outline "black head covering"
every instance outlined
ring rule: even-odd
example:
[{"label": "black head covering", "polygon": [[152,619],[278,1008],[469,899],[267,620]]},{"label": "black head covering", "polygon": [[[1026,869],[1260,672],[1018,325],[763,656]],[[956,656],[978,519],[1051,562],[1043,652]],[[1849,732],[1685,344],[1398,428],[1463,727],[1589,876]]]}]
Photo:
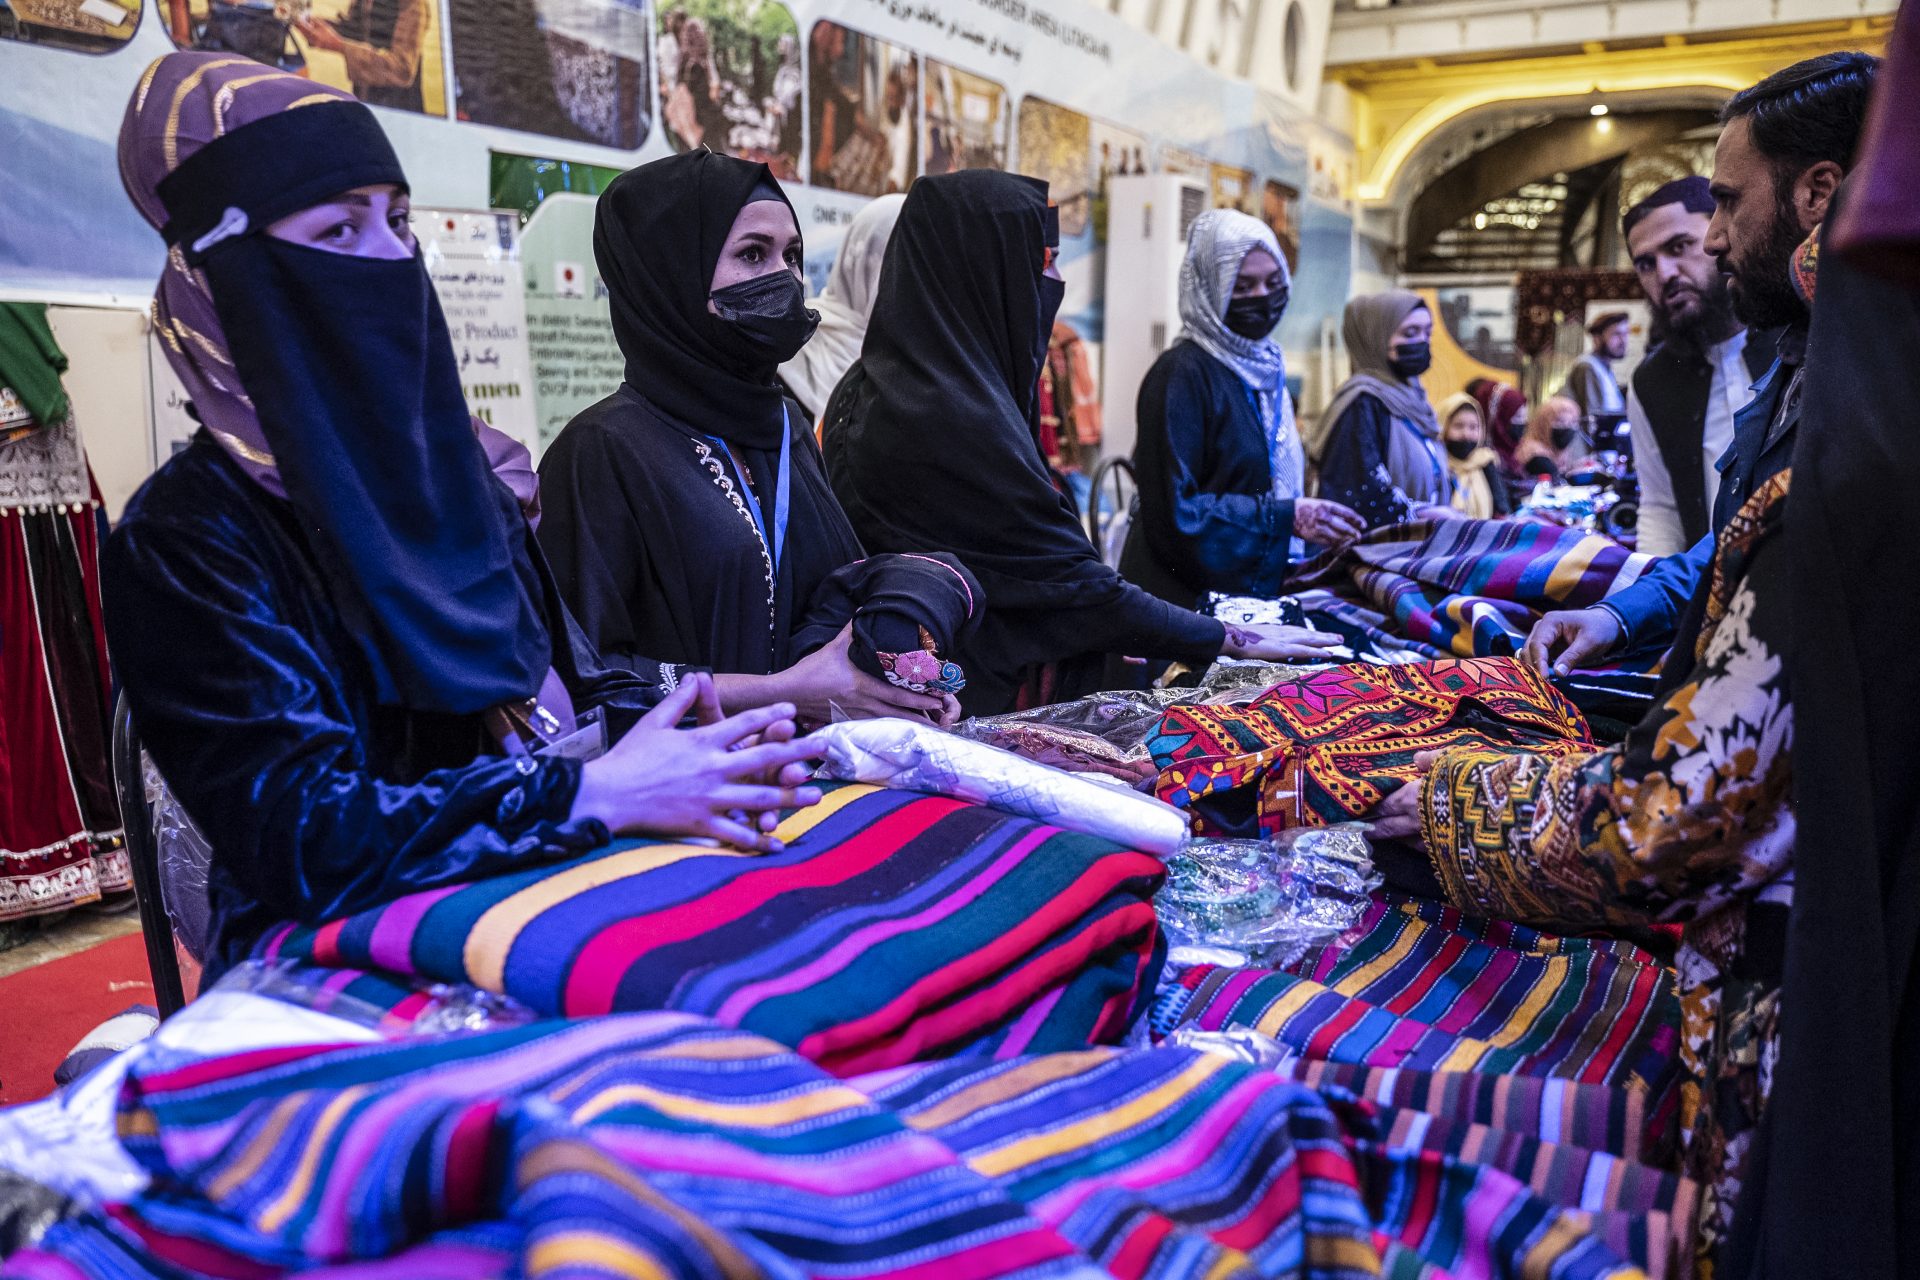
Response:
[{"label": "black head covering", "polygon": [[877,551],[950,550],[978,579],[993,610],[1107,604],[1126,589],[1118,576],[1098,559],[1070,503],[1052,483],[1038,441],[1038,384],[1061,286],[1042,277],[1048,234],[1047,185],[1037,179],[975,169],[920,179],[909,192],[889,244],[862,356],[839,387],[825,414],[825,444],[834,487],[865,546]]},{"label": "black head covering", "polygon": [[713,272],[735,219],[746,203],[770,195],[791,207],[766,166],[700,150],[652,162],[616,178],[599,199],[594,238],[595,260],[611,294],[613,329],[625,359],[627,383],[670,417],[751,449],[778,449],[782,435],[783,395],[776,382],[777,361],[770,361],[732,326],[707,310]]},{"label": "black head covering", "polygon": [[881,657],[923,650],[937,656],[945,669],[939,681],[919,682],[895,677],[895,682],[926,692],[935,687],[957,693],[964,684],[964,672],[949,659],[975,634],[983,612],[984,592],[956,558],[945,555],[895,555],[874,556],[845,566],[825,580],[814,594],[808,618],[793,640],[796,652],[805,654],[826,646],[851,621],[850,657],[856,667],[879,679],[890,678]]},{"label": "black head covering", "polygon": [[170,217],[167,233],[201,267],[238,378],[252,405],[288,498],[309,534],[332,595],[360,645],[380,703],[464,715],[534,695],[551,665],[551,640],[533,594],[524,523],[509,492],[494,479],[472,425],[444,317],[422,259],[378,260],[343,255],[275,240],[262,232],[268,220],[362,184],[402,180],[390,148],[366,107],[346,103],[289,110],[240,127],[200,148],[159,191]]},{"label": "black head covering", "polygon": [[[1795,878],[1781,1004],[1781,1049],[1753,1170],[1747,1178],[1723,1275],[1737,1277],[1920,1277],[1920,764],[1920,667],[1897,650],[1920,629],[1920,599],[1909,589],[1920,547],[1912,521],[1900,519],[1920,486],[1920,293],[1877,273],[1899,268],[1876,248],[1868,259],[1822,252],[1807,357],[1803,416],[1797,432],[1787,530],[1793,589],[1793,639],[1788,658],[1794,734]],[[1825,225],[1835,227],[1858,184],[1849,182]]]}]

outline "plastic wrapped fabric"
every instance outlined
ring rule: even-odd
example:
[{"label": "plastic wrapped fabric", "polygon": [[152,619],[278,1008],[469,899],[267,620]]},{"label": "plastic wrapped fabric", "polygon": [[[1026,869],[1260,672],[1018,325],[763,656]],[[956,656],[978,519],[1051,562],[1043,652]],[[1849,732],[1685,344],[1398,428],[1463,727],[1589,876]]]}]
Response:
[{"label": "plastic wrapped fabric", "polygon": [[1099,692],[1086,697],[997,716],[968,719],[953,727],[952,735],[1008,751],[1027,760],[1076,773],[1099,773],[1139,787],[1155,779],[1157,771],[1146,744],[1167,707],[1178,704],[1240,705],[1250,701],[1277,682],[1298,677],[1302,670],[1298,665],[1224,661],[1216,663],[1198,685],[1141,691],[1127,690]]},{"label": "plastic wrapped fabric", "polygon": [[411,983],[383,975],[354,976],[353,971],[309,966],[289,958],[248,960],[229,970],[211,990],[231,995],[260,996],[362,1027],[383,1039],[490,1030],[523,1025],[535,1020],[533,1012],[513,998],[463,983]]},{"label": "plastic wrapped fabric", "polygon": [[162,903],[179,945],[197,961],[205,962],[212,929],[212,911],[208,888],[208,871],[213,853],[203,834],[176,798],[144,751],[140,752],[145,791],[159,861]]},{"label": "plastic wrapped fabric", "polygon": [[1255,1029],[1237,1022],[1219,1030],[1207,1031],[1192,1023],[1184,1023],[1177,1027],[1161,1042],[1162,1046],[1196,1049],[1232,1061],[1244,1063],[1279,1073],[1289,1073],[1299,1058],[1292,1050]]},{"label": "plastic wrapped fabric", "polygon": [[1072,831],[1107,839],[1133,849],[1163,857],[1174,854],[1188,839],[1187,817],[1171,806],[1142,795],[1028,760],[1018,755],[938,729],[931,724],[903,719],[877,719],[831,724],[811,736],[824,752],[821,775],[834,779],[930,793],[967,801]]},{"label": "plastic wrapped fabric", "polygon": [[78,1215],[83,1208],[68,1196],[23,1176],[0,1169],[0,1258],[5,1258],[16,1252],[37,1244],[49,1228],[58,1222]]},{"label": "plastic wrapped fabric", "polygon": [[1277,967],[1296,959],[1310,948],[1328,943],[1359,924],[1373,892],[1380,884],[1361,825],[1347,824],[1324,828],[1296,828],[1271,841],[1194,840],[1168,862],[1169,879],[1155,899],[1156,912],[1170,948],[1168,964],[1170,973],[1200,964]]}]

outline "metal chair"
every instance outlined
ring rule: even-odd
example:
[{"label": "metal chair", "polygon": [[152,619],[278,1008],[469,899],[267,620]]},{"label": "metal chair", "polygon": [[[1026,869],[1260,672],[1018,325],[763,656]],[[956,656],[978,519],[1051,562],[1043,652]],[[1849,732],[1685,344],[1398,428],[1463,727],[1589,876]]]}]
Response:
[{"label": "metal chair", "polygon": [[155,829],[142,762],[143,753],[133,727],[125,694],[117,701],[113,718],[112,753],[113,775],[122,813],[126,841],[149,966],[154,983],[157,1007],[163,1019],[184,1006],[184,989],[172,923],[166,907],[159,843]]},{"label": "metal chair", "polygon": [[[1117,569],[1121,545],[1130,517],[1132,497],[1137,490],[1136,474],[1130,460],[1122,455],[1103,459],[1093,474],[1086,518],[1089,538],[1106,563]],[[1112,505],[1109,510],[1101,499],[1110,480],[1112,489]]]}]

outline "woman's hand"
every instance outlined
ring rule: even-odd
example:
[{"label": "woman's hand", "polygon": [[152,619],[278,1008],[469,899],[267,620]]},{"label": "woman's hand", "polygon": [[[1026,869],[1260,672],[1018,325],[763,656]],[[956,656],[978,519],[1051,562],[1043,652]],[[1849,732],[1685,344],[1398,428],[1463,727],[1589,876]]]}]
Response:
[{"label": "woman's hand", "polygon": [[1365,522],[1358,513],[1339,503],[1324,499],[1302,497],[1295,499],[1293,532],[1305,540],[1329,547],[1343,546],[1365,533]]},{"label": "woman's hand", "polygon": [[1222,656],[1239,659],[1274,661],[1288,659],[1331,660],[1324,650],[1342,646],[1344,642],[1340,636],[1287,625],[1234,625],[1226,627],[1226,639],[1221,651]]},{"label": "woman's hand", "polygon": [[916,693],[876,677],[855,667],[849,655],[852,633],[850,622],[828,645],[770,678],[783,700],[793,704],[801,721],[811,724],[831,723],[836,709],[845,716],[857,719],[893,716],[932,719],[947,724],[945,717],[959,708],[943,695]]},{"label": "woman's hand", "polygon": [[341,52],[344,48],[344,40],[333,25],[324,19],[297,19],[294,24],[311,49],[332,52]]},{"label": "woman's hand", "polygon": [[794,707],[784,704],[762,707],[707,726],[683,730],[675,727],[702,699],[711,697],[704,674],[689,677],[600,758],[585,764],[570,818],[597,818],[617,834],[713,838],[746,849],[775,853],[783,846],[770,835],[781,809],[809,807],[820,800],[820,791],[803,785],[811,774],[805,762],[818,758],[820,751],[805,740],[795,740]]},{"label": "woman's hand", "polygon": [[1441,522],[1466,518],[1462,512],[1448,505],[1440,504],[1424,504],[1414,508],[1411,514],[1412,519],[1420,521]]}]

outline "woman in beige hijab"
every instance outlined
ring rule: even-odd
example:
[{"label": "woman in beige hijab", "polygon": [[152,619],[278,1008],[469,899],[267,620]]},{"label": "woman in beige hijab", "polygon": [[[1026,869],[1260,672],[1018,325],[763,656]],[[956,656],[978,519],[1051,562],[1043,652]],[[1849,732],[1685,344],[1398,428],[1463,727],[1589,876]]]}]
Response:
[{"label": "woman in beige hijab", "polygon": [[1455,394],[1441,404],[1439,418],[1443,425],[1443,441],[1455,486],[1452,507],[1469,518],[1488,519],[1503,517],[1511,513],[1511,498],[1495,451],[1486,445],[1484,417],[1479,403],[1473,396],[1463,392]]},{"label": "woman in beige hijab", "polygon": [[1419,379],[1430,365],[1431,312],[1419,295],[1402,289],[1354,298],[1346,307],[1342,332],[1354,370],[1306,439],[1308,453],[1318,466],[1319,494],[1352,508],[1372,527],[1450,514],[1453,484],[1440,439],[1440,426]]}]

